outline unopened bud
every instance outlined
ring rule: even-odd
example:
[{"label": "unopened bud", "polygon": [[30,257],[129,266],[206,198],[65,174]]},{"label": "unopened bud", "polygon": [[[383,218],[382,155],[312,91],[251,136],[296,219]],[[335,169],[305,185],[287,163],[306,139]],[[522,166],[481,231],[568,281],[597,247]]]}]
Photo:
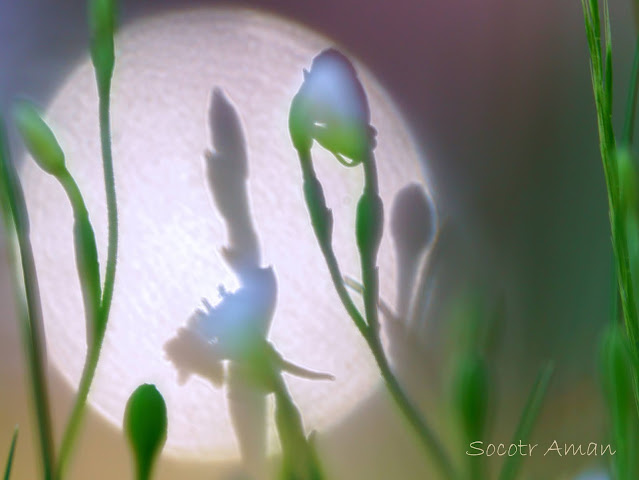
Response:
[{"label": "unopened bud", "polygon": [[19,132],[29,152],[40,167],[46,172],[55,176],[59,176],[65,172],[66,168],[64,154],[56,138],[52,131],[42,118],[36,107],[25,101],[17,104],[14,111],[14,118]]},{"label": "unopened bud", "polygon": [[124,420],[124,428],[135,457],[139,479],[149,479],[154,461],[166,441],[167,431],[167,411],[164,399],[154,385],[143,384],[134,391],[127,402]]},{"label": "unopened bud", "polygon": [[115,22],[115,4],[114,0],[90,0],[89,5],[89,25],[91,37],[91,57],[95,69],[99,87],[104,88],[110,84],[115,62],[114,44]]}]

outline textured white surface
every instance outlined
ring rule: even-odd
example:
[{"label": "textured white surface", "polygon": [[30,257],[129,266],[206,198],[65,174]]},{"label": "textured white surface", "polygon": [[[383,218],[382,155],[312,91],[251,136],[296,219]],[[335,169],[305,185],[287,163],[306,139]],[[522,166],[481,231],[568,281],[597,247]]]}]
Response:
[{"label": "textured white surface", "polygon": [[[299,166],[287,132],[288,106],[314,56],[331,42],[288,22],[253,11],[209,9],[161,15],[124,28],[117,40],[118,57],[113,92],[113,143],[120,215],[121,246],[114,302],[102,357],[91,397],[92,406],[120,426],[127,397],[140,382],[154,382],[165,396],[169,413],[168,451],[181,455],[226,458],[239,456],[227,413],[225,392],[196,377],[179,387],[173,366],[164,358],[163,346],[199,304],[201,296],[215,300],[217,284],[224,283],[230,290],[237,285],[216,251],[225,243],[223,226],[214,209],[205,179],[202,152],[210,146],[207,118],[209,95],[214,85],[222,87],[242,115],[249,148],[251,204],[262,243],[264,262],[275,267],[280,291],[270,339],[285,357],[307,367],[335,374],[336,382],[314,382],[288,377],[288,384],[309,429],[323,430],[350,413],[378,382],[377,370],[362,340],[338,301],[312,232],[303,200]],[[33,238],[42,291],[50,360],[74,386],[79,381],[85,350],[84,320],[72,249],[70,209],[60,187],[28,161],[23,172],[32,222]],[[106,257],[106,218],[98,140],[97,103],[93,75],[88,59],[82,60],[47,110],[47,116],[67,155],[69,166],[86,197],[103,261]],[[379,130],[377,154],[382,193],[388,213],[393,196],[404,185],[421,177],[417,156],[407,128],[378,84],[359,68],[372,107],[373,125]],[[316,165],[335,217],[334,243],[345,273],[360,276],[354,239],[354,210],[363,183],[360,169],[344,169],[328,154],[315,148]],[[380,250],[381,292],[388,301],[394,302],[395,268],[390,238],[386,234]],[[271,425],[271,448],[277,448],[276,436]]]}]

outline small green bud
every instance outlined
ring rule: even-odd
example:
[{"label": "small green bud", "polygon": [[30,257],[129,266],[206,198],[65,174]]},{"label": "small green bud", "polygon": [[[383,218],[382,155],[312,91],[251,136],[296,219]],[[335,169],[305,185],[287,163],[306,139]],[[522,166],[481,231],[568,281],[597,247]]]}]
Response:
[{"label": "small green bud", "polygon": [[315,175],[308,175],[303,184],[304,194],[309,210],[313,227],[320,243],[330,244],[332,237],[333,220],[331,211],[327,208],[322,186]]},{"label": "small green bud", "polygon": [[473,439],[482,438],[486,426],[488,410],[489,380],[487,369],[484,361],[478,354],[470,354],[462,357],[457,369],[455,380],[453,396],[456,409],[459,416],[461,427],[466,439]]},{"label": "small green bud", "polygon": [[364,258],[375,259],[381,242],[383,231],[383,203],[381,197],[377,194],[366,188],[357,205],[356,224],[356,235],[357,243],[360,253]]},{"label": "small green bud", "polygon": [[55,176],[61,176],[66,170],[65,159],[64,154],[59,144],[52,131],[42,118],[42,117],[35,107],[26,101],[22,101],[16,105],[14,112],[14,118],[19,132],[29,152],[40,167],[46,172]]},{"label": "small green bud", "polygon": [[91,37],[91,56],[100,88],[105,88],[109,85],[113,72],[115,61],[114,43],[115,23],[115,4],[114,0],[90,0],[89,5],[89,15],[88,20]]},{"label": "small green bud", "polygon": [[167,412],[166,405],[162,396],[154,385],[142,384],[132,394],[127,403],[124,420],[124,428],[134,454],[137,470],[137,480],[149,480],[155,459],[166,441],[167,429]]}]

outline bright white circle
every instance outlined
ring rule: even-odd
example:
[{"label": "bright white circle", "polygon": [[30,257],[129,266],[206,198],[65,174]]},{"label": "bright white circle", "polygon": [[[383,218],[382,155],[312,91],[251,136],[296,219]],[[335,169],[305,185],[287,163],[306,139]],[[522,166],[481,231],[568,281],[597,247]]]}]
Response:
[{"label": "bright white circle", "polygon": [[[199,305],[203,296],[215,301],[217,284],[233,289],[237,284],[217,252],[225,243],[225,229],[214,207],[204,174],[203,150],[210,147],[207,115],[212,87],[221,86],[241,114],[249,150],[251,206],[262,244],[264,262],[274,266],[278,280],[278,303],[269,339],[286,358],[300,365],[336,375],[336,382],[316,382],[287,376],[287,382],[308,429],[325,430],[353,410],[378,382],[378,370],[358,333],[339,303],[314,237],[302,195],[300,168],[288,135],[287,120],[289,104],[314,56],[332,43],[300,26],[253,10],[203,9],[166,14],[126,26],[117,37],[117,62],[112,99],[113,146],[120,217],[121,242],[113,308],[100,364],[89,401],[107,418],[120,426],[128,396],[141,382],[155,382],[167,402],[169,417],[168,451],[183,456],[219,459],[238,458],[237,444],[228,415],[225,391],[196,376],[178,386],[174,367],[165,357],[163,346]],[[73,386],[79,381],[85,354],[84,318],[72,247],[72,216],[67,200],[57,182],[27,161],[23,173],[32,224],[32,237],[41,285],[49,358]],[[67,80],[47,110],[47,117],[67,155],[69,167],[84,194],[96,233],[103,268],[106,255],[106,216],[98,135],[96,86],[89,60],[84,58]],[[377,154],[381,193],[388,213],[394,194],[407,183],[421,179],[418,157],[407,126],[377,82],[362,67],[358,67],[371,104],[373,124],[378,130]],[[315,163],[335,219],[334,244],[344,272],[359,277],[359,266],[354,236],[354,210],[364,181],[359,168],[345,169],[330,154],[314,147]],[[388,302],[394,302],[395,266],[390,238],[386,234],[380,249],[381,292]],[[273,423],[270,418],[270,450],[278,448]]]}]

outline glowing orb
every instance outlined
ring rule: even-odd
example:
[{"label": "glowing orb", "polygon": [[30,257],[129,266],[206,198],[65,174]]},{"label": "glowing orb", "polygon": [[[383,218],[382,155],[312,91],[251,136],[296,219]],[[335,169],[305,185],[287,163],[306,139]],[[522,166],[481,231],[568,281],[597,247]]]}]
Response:
[{"label": "glowing orb", "polygon": [[[212,87],[222,87],[241,115],[248,144],[252,209],[262,246],[264,264],[273,266],[278,279],[278,299],[270,339],[285,358],[306,367],[335,374],[335,382],[316,382],[287,376],[288,385],[309,429],[324,430],[345,416],[372,390],[380,378],[370,354],[338,300],[311,229],[302,193],[300,168],[287,131],[288,108],[314,56],[331,43],[301,27],[261,13],[243,10],[205,9],[163,15],[124,27],[117,38],[117,60],[112,99],[113,147],[120,216],[121,243],[113,307],[100,364],[90,398],[93,407],[120,426],[127,398],[139,383],[154,382],[166,398],[169,414],[168,452],[181,455],[225,459],[238,457],[237,444],[228,414],[225,391],[196,376],[178,386],[176,369],[165,357],[163,346],[199,306],[202,296],[215,302],[219,283],[232,290],[238,285],[218,254],[225,241],[224,226],[213,206],[205,177],[203,151],[211,147],[207,117]],[[72,248],[72,213],[60,186],[28,161],[23,171],[42,292],[50,360],[74,386],[79,381],[85,354],[84,316]],[[49,107],[46,115],[67,154],[69,167],[85,195],[98,240],[102,269],[106,258],[106,216],[98,135],[96,86],[87,57],[78,64]],[[397,190],[420,177],[419,159],[405,124],[386,94],[365,69],[358,67],[371,104],[373,125],[378,129],[377,153],[381,193],[388,211]],[[359,266],[354,237],[354,211],[363,183],[361,169],[344,169],[330,154],[315,147],[315,163],[335,219],[334,244],[344,272],[359,277]],[[380,250],[381,292],[387,301],[394,303],[395,267],[391,242],[386,234]],[[278,448],[272,424],[270,450]]]}]

